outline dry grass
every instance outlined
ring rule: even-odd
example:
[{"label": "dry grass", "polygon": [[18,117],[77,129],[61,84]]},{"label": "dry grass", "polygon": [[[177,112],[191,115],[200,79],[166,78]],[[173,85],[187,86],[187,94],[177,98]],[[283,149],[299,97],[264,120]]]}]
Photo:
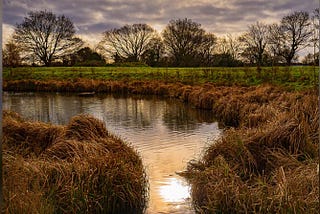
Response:
[{"label": "dry grass", "polygon": [[[100,93],[151,94],[175,98],[199,108],[213,110],[215,116],[226,129],[224,137],[213,143],[207,150],[201,161],[197,163],[190,163],[185,174],[192,186],[192,196],[196,209],[201,213],[318,213],[319,208],[319,200],[318,196],[319,186],[316,170],[316,164],[318,159],[317,144],[319,136],[318,97],[315,91],[301,92],[292,92],[270,85],[264,85],[245,87],[208,84],[198,85],[184,85],[180,83],[170,83],[158,81],[114,81],[77,79],[70,82],[64,81],[41,81],[29,80],[4,82],[4,89],[16,91],[56,91],[73,92],[94,91]],[[83,132],[79,132],[60,144],[69,148],[68,151],[89,150],[84,146],[74,145],[73,141],[82,140],[82,136],[87,135],[85,126]],[[73,158],[78,152],[70,152],[70,158],[62,151],[55,150],[55,155],[61,159]],[[84,127],[81,123],[74,122],[75,126]],[[98,128],[95,133],[105,134]]]},{"label": "dry grass", "polygon": [[30,213],[143,213],[146,207],[147,199],[147,181],[141,159],[134,150],[119,139],[108,133],[102,122],[88,115],[80,115],[73,118],[67,126],[57,126],[36,122],[25,121],[15,114],[4,112],[3,170],[3,184],[4,204],[3,213],[25,213],[26,209]]},{"label": "dry grass", "polygon": [[239,177],[237,172],[234,171],[232,165],[227,162],[222,156],[217,156],[214,163],[211,166],[196,170],[193,167],[192,180],[192,197],[196,210],[200,213],[318,213],[319,206],[318,195],[319,188],[318,177],[316,170],[317,165],[315,162],[305,163],[297,162],[295,157],[286,155],[282,155],[288,168],[280,167],[272,173],[268,179],[264,176],[256,176],[249,181],[244,180]]},{"label": "dry grass", "polygon": [[11,151],[16,153],[24,157],[29,157],[27,156],[34,155],[39,156],[46,148],[53,144],[56,139],[63,134],[63,128],[59,126],[56,126],[39,122],[35,122],[27,121],[23,120],[20,116],[15,113],[11,112],[4,112],[3,129],[3,149]]},{"label": "dry grass", "polygon": [[239,94],[235,97],[230,98],[230,105],[217,110],[226,115],[221,117],[228,122],[228,111],[231,111],[231,118],[237,113],[236,124],[238,128],[228,129],[222,138],[210,146],[199,163],[190,163],[185,174],[192,186],[192,196],[195,207],[201,213],[318,213],[319,207],[319,184],[318,175],[316,170],[318,161],[318,131],[319,125],[317,96],[311,92],[288,93],[283,91],[278,92],[274,89],[260,90]]}]

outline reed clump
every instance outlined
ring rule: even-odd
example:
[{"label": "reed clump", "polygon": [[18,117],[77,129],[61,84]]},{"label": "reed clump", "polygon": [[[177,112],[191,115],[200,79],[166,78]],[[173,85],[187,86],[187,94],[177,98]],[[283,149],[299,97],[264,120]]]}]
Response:
[{"label": "reed clump", "polygon": [[235,102],[234,107],[225,107],[225,114],[233,109],[238,113],[236,128],[230,128],[225,131],[224,136],[209,147],[200,161],[189,163],[188,168],[185,174],[192,186],[192,196],[195,208],[201,213],[318,213],[319,207],[319,200],[318,196],[319,184],[317,169],[318,158],[318,132],[319,124],[317,95],[313,92],[293,92],[277,91],[277,89],[265,89],[263,93],[259,95],[261,89],[248,93],[238,94],[231,103]]},{"label": "reed clump", "polygon": [[63,131],[62,127],[39,122],[26,121],[17,114],[13,112],[4,112],[3,129],[3,149],[11,151],[17,153],[23,157],[27,157],[31,155],[35,155],[38,156],[50,146],[58,138],[62,135]]},{"label": "reed clump", "polygon": [[[3,168],[3,188],[4,200],[3,213],[25,213],[26,209],[30,213],[143,213],[146,207],[148,193],[147,188],[147,180],[141,159],[135,150],[118,138],[109,133],[102,122],[88,115],[79,115],[74,117],[67,126],[55,126],[43,123],[26,121],[14,113],[4,112]],[[51,134],[51,138],[43,137],[47,134]],[[42,149],[36,149],[39,145]]]}]

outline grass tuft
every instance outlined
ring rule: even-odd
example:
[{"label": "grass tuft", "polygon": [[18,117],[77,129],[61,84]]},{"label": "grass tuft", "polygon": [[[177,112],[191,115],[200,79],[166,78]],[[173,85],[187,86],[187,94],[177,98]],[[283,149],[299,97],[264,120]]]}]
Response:
[{"label": "grass tuft", "polygon": [[191,184],[192,188],[192,195],[194,206],[199,213],[317,213],[319,209],[319,200],[318,196],[319,184],[317,169],[318,158],[318,132],[319,124],[317,95],[312,92],[293,92],[279,91],[268,88],[258,88],[250,92],[241,92],[230,98],[231,103],[224,108],[220,105],[225,102],[223,97],[219,102],[217,112],[222,112],[220,119],[226,123],[230,122],[229,118],[235,119],[231,124],[237,128],[228,128],[225,132],[223,137],[210,145],[201,160],[196,163],[189,163],[187,170],[184,174]]},{"label": "grass tuft", "polygon": [[27,210],[31,213],[143,213],[146,208],[148,194],[147,189],[147,180],[142,162],[136,151],[118,138],[108,133],[102,122],[88,115],[79,115],[74,117],[67,126],[55,126],[43,123],[26,121],[16,114],[11,112],[4,112],[3,168],[3,188],[4,200],[3,213],[23,213]]}]

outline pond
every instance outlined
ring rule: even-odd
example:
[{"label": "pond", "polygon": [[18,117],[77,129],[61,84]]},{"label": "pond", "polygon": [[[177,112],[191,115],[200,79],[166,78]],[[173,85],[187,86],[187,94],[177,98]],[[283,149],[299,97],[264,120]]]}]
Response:
[{"label": "pond", "polygon": [[3,109],[12,110],[27,118],[57,124],[67,124],[72,116],[82,113],[88,113],[104,121],[108,130],[133,146],[138,151],[142,158],[149,178],[150,191],[149,206],[146,213],[194,213],[191,203],[190,194],[190,188],[184,179],[175,173],[185,169],[188,161],[198,158],[205,147],[212,141],[220,136],[222,131],[218,126],[211,111],[199,110],[176,100],[153,97],[145,97],[134,96],[128,97],[109,95],[97,95],[89,97],[82,97],[75,94],[35,93],[9,93],[5,92],[3,96]]}]

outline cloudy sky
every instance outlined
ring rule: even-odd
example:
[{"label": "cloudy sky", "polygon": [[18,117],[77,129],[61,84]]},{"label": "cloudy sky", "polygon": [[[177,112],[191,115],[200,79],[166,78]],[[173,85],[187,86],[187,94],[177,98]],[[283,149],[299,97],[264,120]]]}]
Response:
[{"label": "cloudy sky", "polygon": [[319,0],[73,0],[3,0],[2,6],[3,18],[3,39],[5,43],[12,34],[15,24],[21,23],[29,11],[42,10],[49,10],[57,14],[63,14],[69,17],[74,22],[78,34],[93,47],[101,38],[101,33],[112,28],[120,27],[126,24],[143,23],[148,24],[160,32],[167,25],[170,20],[180,18],[189,18],[201,24],[206,31],[214,33],[219,36],[229,33],[236,34],[244,32],[250,24],[260,21],[267,23],[279,22],[282,17],[293,11],[299,11],[301,10],[311,12],[317,7],[319,7]]}]

